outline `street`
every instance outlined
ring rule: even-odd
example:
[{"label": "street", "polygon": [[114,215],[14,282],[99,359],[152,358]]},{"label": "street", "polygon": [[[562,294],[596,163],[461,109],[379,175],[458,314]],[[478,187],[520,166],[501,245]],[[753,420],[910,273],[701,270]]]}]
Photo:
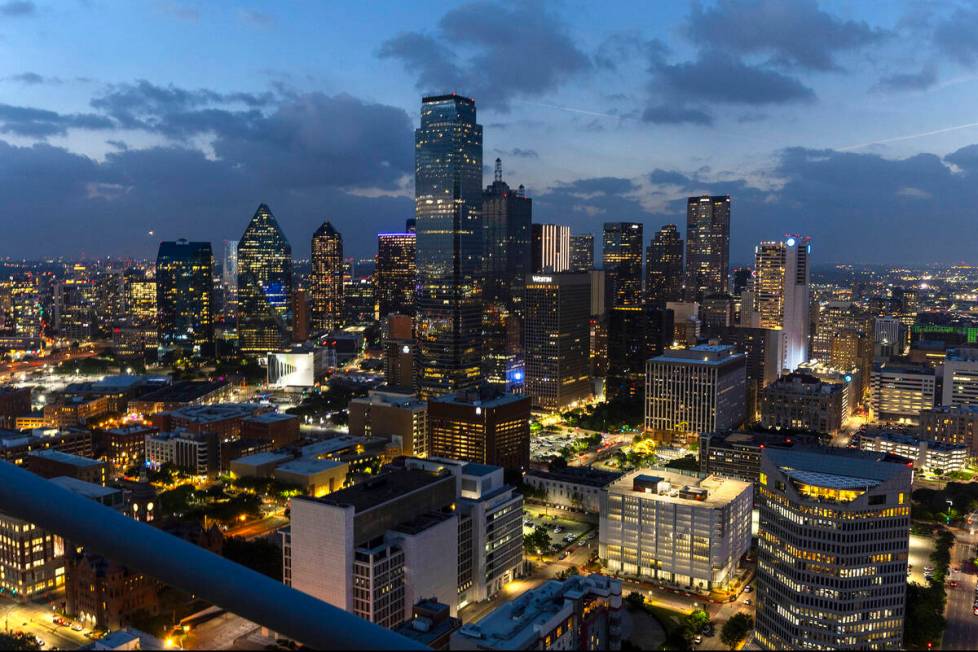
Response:
[{"label": "street", "polygon": [[947,588],[947,603],[945,613],[947,623],[943,639],[942,648],[948,650],[971,650],[978,649],[978,616],[974,615],[973,606],[975,600],[976,578],[970,561],[975,556],[974,545],[978,538],[965,531],[955,530],[956,542],[951,551],[951,567],[962,569],[959,573],[951,573],[950,577],[959,581],[958,588]]},{"label": "street", "polygon": [[289,519],[284,515],[284,511],[278,511],[256,520],[249,521],[235,526],[224,533],[225,537],[240,537],[248,540],[265,537],[271,535],[283,527],[289,524]]},{"label": "street", "polygon": [[77,632],[67,627],[55,625],[52,620],[54,613],[49,606],[32,602],[21,604],[7,598],[1,598],[0,603],[0,624],[7,632],[22,632],[33,634],[45,642],[45,649],[74,649],[88,644],[92,641],[86,637],[83,632]]}]

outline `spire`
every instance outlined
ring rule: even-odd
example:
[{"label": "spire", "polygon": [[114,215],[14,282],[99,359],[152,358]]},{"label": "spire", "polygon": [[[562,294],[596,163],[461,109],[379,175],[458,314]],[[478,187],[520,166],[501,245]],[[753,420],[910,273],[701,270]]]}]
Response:
[{"label": "spire", "polygon": [[503,179],[502,174],[502,163],[500,158],[495,159],[495,173],[494,182],[502,182]]}]

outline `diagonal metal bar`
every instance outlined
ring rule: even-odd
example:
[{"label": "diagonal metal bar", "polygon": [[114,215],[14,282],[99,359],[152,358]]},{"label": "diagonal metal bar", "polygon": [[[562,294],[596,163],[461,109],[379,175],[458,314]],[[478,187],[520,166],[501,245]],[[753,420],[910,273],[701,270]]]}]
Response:
[{"label": "diagonal metal bar", "polygon": [[0,462],[0,511],[55,533],[76,544],[84,544],[104,555],[315,649],[426,650],[425,646],[287,586],[156,528],[137,521],[101,504],[73,493],[8,462]]}]

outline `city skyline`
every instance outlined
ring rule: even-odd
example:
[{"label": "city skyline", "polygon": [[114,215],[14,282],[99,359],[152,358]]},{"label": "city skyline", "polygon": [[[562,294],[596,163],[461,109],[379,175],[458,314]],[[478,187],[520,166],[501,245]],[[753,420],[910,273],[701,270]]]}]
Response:
[{"label": "city skyline", "polygon": [[[821,262],[975,262],[968,238],[954,237],[973,220],[956,207],[973,195],[973,129],[966,102],[975,52],[965,33],[978,12],[957,6],[848,6],[832,3],[727,0],[707,5],[625,6],[607,14],[576,4],[523,7],[488,2],[429,5],[427,11],[399,7],[378,24],[376,4],[358,8],[359,22],[335,7],[242,5],[224,8],[189,2],[136,6],[0,3],[0,76],[0,185],[9,213],[30,219],[6,219],[0,256],[15,258],[151,257],[162,239],[218,242],[235,237],[257,203],[273,206],[290,241],[304,242],[326,216],[348,237],[347,250],[357,258],[371,254],[376,233],[395,229],[413,214],[411,130],[418,120],[417,96],[453,91],[474,97],[486,128],[486,162],[501,156],[509,178],[525,183],[539,222],[567,223],[574,233],[599,234],[605,221],[640,221],[648,234],[671,222],[681,225],[686,196],[731,194],[735,206],[730,263],[748,263],[755,243],[793,232],[811,233]],[[510,25],[506,49],[484,37],[502,25]],[[389,25],[367,35],[346,23]],[[110,28],[123,22],[133,29],[131,42]],[[922,45],[910,55],[899,45],[910,37]],[[752,19],[759,27],[745,36],[737,26]],[[306,25],[315,25],[331,38],[313,38]],[[105,55],[126,47],[127,62]],[[204,28],[224,38],[196,39]],[[492,179],[484,165],[483,186]]]}]

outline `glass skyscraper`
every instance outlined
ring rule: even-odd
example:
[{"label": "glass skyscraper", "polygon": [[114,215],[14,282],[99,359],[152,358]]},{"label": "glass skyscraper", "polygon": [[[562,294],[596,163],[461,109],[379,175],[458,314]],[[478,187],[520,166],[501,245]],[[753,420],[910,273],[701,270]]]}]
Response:
[{"label": "glass skyscraper", "polygon": [[343,243],[342,236],[329,221],[325,221],[313,235],[311,245],[311,264],[312,326],[317,331],[331,331],[341,327],[343,319]]},{"label": "glass skyscraper", "polygon": [[392,313],[410,315],[414,315],[414,301],[416,277],[416,234],[412,232],[378,234],[378,246],[374,278],[375,282],[375,292],[381,319]]},{"label": "glass skyscraper", "polygon": [[676,225],[668,224],[661,227],[650,243],[647,254],[647,264],[646,289],[649,303],[657,307],[664,307],[668,301],[682,301],[683,275],[683,241],[679,236]]},{"label": "glass skyscraper", "polygon": [[619,306],[639,306],[643,304],[642,293],[643,225],[639,223],[604,223],[603,258],[603,265],[606,275],[606,304],[607,310]]},{"label": "glass skyscraper", "polygon": [[482,223],[480,213],[482,198],[482,126],[476,123],[476,109],[474,100],[453,94],[422,98],[420,129],[416,130],[416,214],[418,287],[416,299],[418,354],[418,391],[423,399],[478,385],[480,378],[481,348],[481,317]]},{"label": "glass skyscraper", "polygon": [[531,251],[530,247],[532,210],[532,200],[526,196],[522,185],[515,193],[502,178],[501,160],[497,158],[494,182],[483,192],[482,215],[485,239],[484,250],[485,281],[483,291],[485,303],[499,302],[509,311],[519,314],[524,290],[526,274],[530,272]]},{"label": "glass skyscraper", "polygon": [[714,294],[726,294],[728,290],[730,235],[730,218],[731,200],[729,196],[688,197],[687,209],[686,288],[687,301],[700,301],[706,296]]},{"label": "glass skyscraper", "polygon": [[262,356],[269,352],[280,348],[289,340],[289,323],[293,278],[292,251],[284,233],[267,205],[261,203],[238,243],[238,327],[239,347],[243,355]]},{"label": "glass skyscraper", "polygon": [[185,240],[161,242],[158,252],[156,272],[157,307],[159,346],[161,351],[180,351],[186,354],[198,354],[209,355],[213,348],[213,256],[211,244],[207,242],[189,242]]}]

